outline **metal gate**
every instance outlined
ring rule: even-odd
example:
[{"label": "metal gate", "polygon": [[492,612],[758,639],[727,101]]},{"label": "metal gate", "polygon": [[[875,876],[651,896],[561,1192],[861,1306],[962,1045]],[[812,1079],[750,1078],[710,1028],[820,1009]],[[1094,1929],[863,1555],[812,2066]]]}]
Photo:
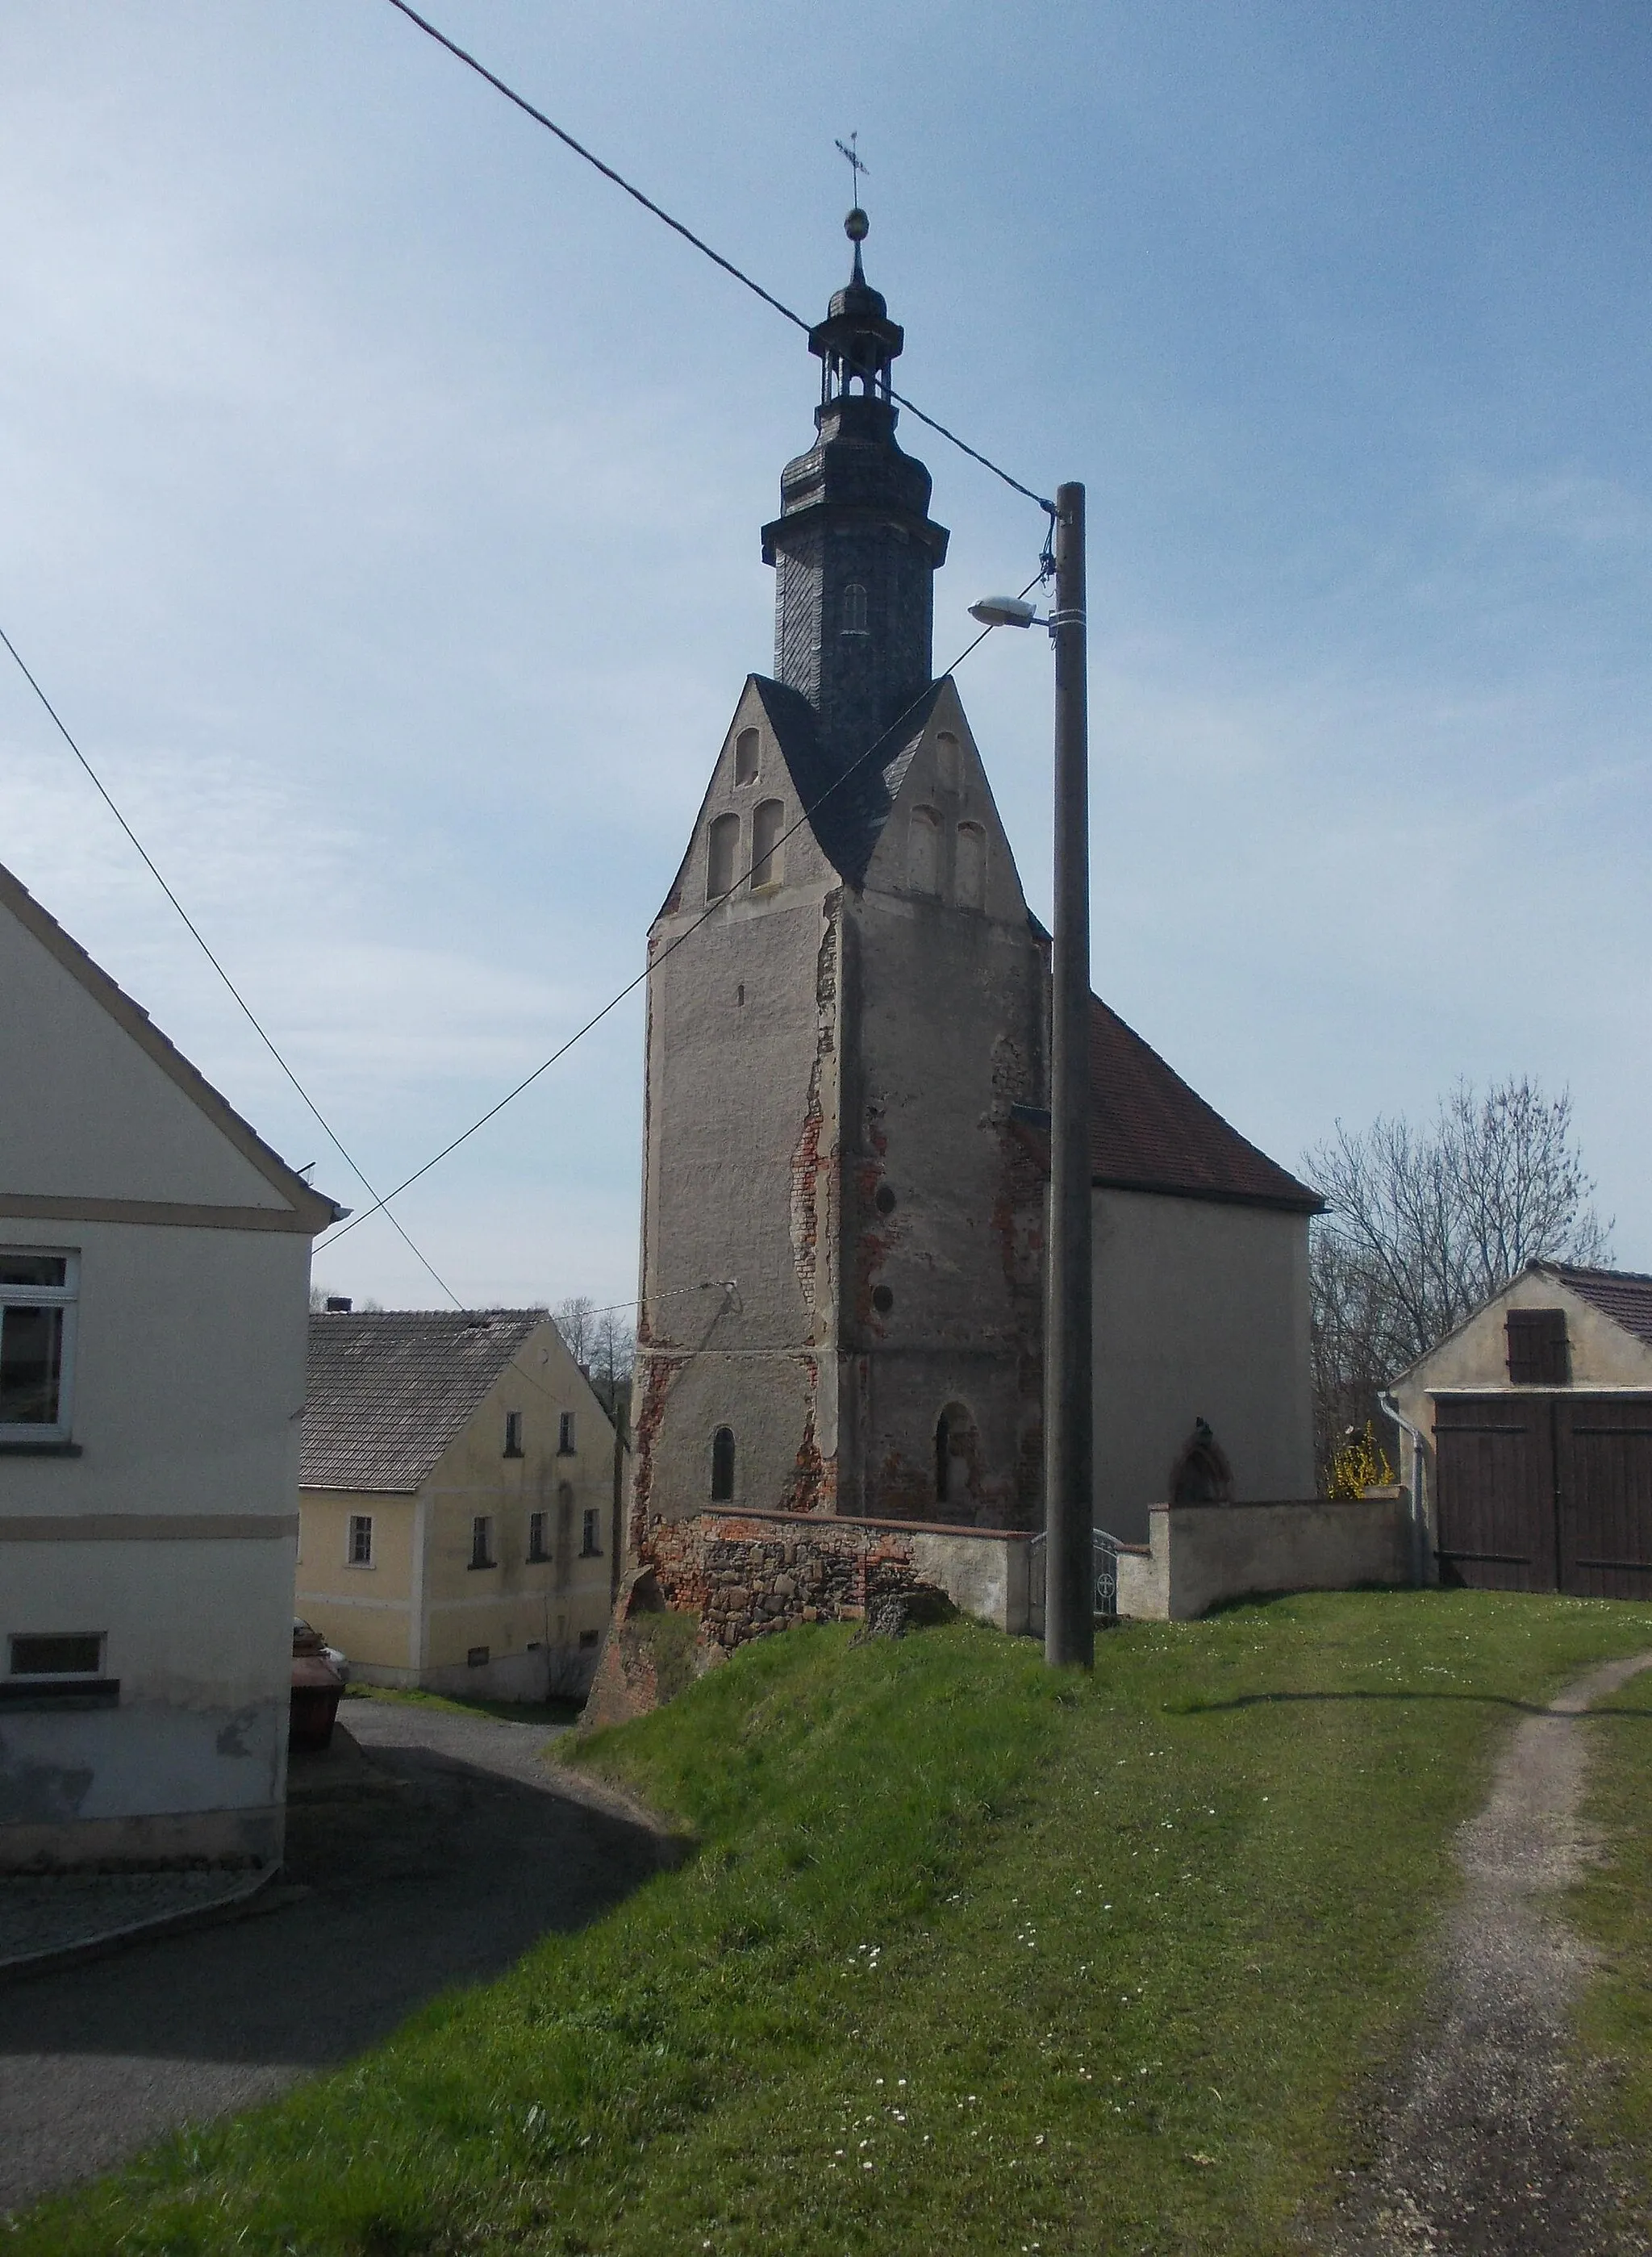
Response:
[{"label": "metal gate", "polygon": [[1443,1579],[1472,1587],[1636,1598],[1652,1597],[1652,1396],[1500,1394],[1436,1398],[1437,1553]]}]

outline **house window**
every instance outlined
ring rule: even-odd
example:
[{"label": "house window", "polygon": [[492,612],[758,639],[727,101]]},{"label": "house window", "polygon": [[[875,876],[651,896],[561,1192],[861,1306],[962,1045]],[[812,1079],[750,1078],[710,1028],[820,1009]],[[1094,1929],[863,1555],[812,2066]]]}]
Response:
[{"label": "house window", "polygon": [[935,1494],[937,1503],[955,1507],[969,1504],[978,1450],[974,1419],[966,1406],[955,1402],[947,1405],[940,1414],[935,1429]]},{"label": "house window", "polygon": [[948,731],[938,733],[935,743],[937,778],[940,789],[944,792],[956,793],[960,786],[961,765],[959,741],[956,735]]},{"label": "house window", "polygon": [[523,1456],[523,1415],[519,1410],[505,1413],[503,1455],[508,1458],[519,1458]]},{"label": "house window", "polygon": [[935,895],[939,892],[940,866],[940,817],[935,809],[919,805],[912,810],[909,836],[909,881],[914,891]]},{"label": "house window", "polygon": [[759,803],[753,817],[753,865],[751,880],[753,888],[778,884],[783,875],[779,845],[784,822],[783,803],[776,799]]},{"label": "house window", "polygon": [[1507,1369],[1512,1386],[1564,1386],[1570,1383],[1571,1376],[1565,1312],[1560,1309],[1513,1309],[1507,1312],[1506,1321]]},{"label": "house window", "polygon": [[581,1556],[584,1558],[601,1557],[600,1528],[600,1510],[592,1508],[583,1511]]},{"label": "house window", "polygon": [[0,1249],[0,1440],[45,1442],[67,1440],[69,1432],[74,1312],[79,1256],[70,1252],[52,1253]]},{"label": "house window", "polygon": [[957,836],[957,899],[959,908],[979,909],[985,905],[986,846],[985,832],[981,825],[968,822],[959,824]]},{"label": "house window", "polygon": [[731,891],[735,882],[739,838],[739,817],[732,813],[717,817],[710,824],[709,832],[707,896],[708,902],[718,900]]},{"label": "house window", "polygon": [[535,1511],[529,1515],[529,1539],[527,1557],[530,1563],[542,1563],[550,1558],[546,1543],[548,1517],[545,1511]]},{"label": "house window", "polygon": [[760,735],[756,728],[746,728],[738,734],[735,748],[735,782],[737,785],[751,784],[759,779]]},{"label": "house window", "polygon": [[573,1454],[575,1450],[575,1412],[568,1411],[559,1413],[559,1429],[558,1449],[559,1454]]},{"label": "house window", "polygon": [[865,588],[862,584],[850,583],[844,589],[842,605],[842,632],[847,635],[864,635],[867,633],[867,596]]},{"label": "house window", "polygon": [[96,1679],[102,1674],[104,1633],[72,1633],[68,1634],[13,1634],[9,1640],[10,1673],[15,1677],[37,1677],[55,1679]]},{"label": "house window", "polygon": [[733,1500],[735,1475],[735,1438],[731,1427],[721,1426],[715,1433],[712,1440],[710,1496],[713,1502],[728,1502]]},{"label": "house window", "polygon": [[349,1520],[347,1561],[351,1566],[366,1567],[373,1566],[373,1517],[367,1514],[351,1514]]},{"label": "house window", "polygon": [[600,1631],[596,1629],[586,1629],[579,1633],[579,1646],[582,1649],[589,1649],[598,1645],[601,1636]]},{"label": "house window", "polygon": [[471,1647],[467,1650],[466,1659],[468,1666],[477,1667],[488,1666],[491,1648],[484,1645]]},{"label": "house window", "polygon": [[493,1523],[491,1516],[480,1515],[473,1517],[470,1565],[471,1569],[489,1569],[496,1565],[493,1546]]}]

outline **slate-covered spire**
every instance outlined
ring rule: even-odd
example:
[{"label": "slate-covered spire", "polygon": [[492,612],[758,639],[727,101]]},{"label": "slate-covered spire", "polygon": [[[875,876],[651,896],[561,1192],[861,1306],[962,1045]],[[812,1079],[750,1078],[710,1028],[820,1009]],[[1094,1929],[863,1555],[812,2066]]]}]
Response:
[{"label": "slate-covered spire", "polygon": [[809,332],[809,349],[823,364],[815,443],[781,474],[781,515],[763,528],[763,559],[778,567],[774,670],[778,679],[806,697],[817,714],[822,748],[834,764],[845,766],[870,747],[930,683],[932,659],[932,574],[944,558],[949,533],[928,516],[931,482],[928,470],[895,443],[890,370],[905,341],[881,294],[866,283],[860,251],[869,223],[858,206],[844,223],[854,249],[851,281],[833,295],[826,318]]}]

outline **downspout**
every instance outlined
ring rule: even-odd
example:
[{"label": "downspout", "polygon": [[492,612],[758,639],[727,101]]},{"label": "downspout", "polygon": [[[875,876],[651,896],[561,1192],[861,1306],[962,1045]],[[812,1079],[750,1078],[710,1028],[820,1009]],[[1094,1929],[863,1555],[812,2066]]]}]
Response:
[{"label": "downspout", "polygon": [[1378,1400],[1380,1409],[1410,1440],[1413,1451],[1412,1518],[1412,1577],[1414,1587],[1422,1588],[1427,1583],[1426,1447],[1421,1432],[1405,1418],[1388,1390],[1379,1390]]}]

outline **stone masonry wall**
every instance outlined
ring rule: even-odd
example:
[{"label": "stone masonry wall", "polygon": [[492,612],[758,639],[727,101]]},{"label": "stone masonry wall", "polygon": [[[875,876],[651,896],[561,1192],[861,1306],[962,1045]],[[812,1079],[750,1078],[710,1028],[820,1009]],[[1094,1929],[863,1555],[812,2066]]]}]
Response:
[{"label": "stone masonry wall", "polygon": [[917,1532],[835,1518],[703,1513],[678,1522],[657,1525],[648,1533],[645,1549],[667,1607],[700,1616],[702,1642],[727,1652],[746,1641],[808,1622],[859,1621],[879,1599],[916,1589],[928,1581],[914,1562]]}]

